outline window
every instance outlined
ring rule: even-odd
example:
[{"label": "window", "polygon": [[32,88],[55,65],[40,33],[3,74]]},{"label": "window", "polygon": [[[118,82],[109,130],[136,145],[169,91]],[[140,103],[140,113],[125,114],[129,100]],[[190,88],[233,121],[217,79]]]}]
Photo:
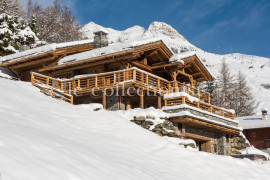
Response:
[{"label": "window", "polygon": [[226,143],[229,143],[230,141],[230,135],[228,134],[226,134]]}]

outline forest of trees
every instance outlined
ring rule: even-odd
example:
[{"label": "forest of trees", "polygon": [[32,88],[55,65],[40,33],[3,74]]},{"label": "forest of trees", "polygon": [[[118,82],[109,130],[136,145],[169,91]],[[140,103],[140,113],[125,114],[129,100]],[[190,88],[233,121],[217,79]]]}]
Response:
[{"label": "forest of trees", "polygon": [[[73,41],[82,39],[82,35],[79,30],[81,26],[72,14],[71,10],[67,6],[63,5],[57,0],[54,1],[52,6],[49,6],[44,9],[36,2],[35,3],[29,0],[26,6],[23,6],[19,0],[0,0],[0,38],[1,52],[0,56],[2,56],[14,53],[18,51],[20,43],[26,41],[35,47],[36,40],[43,41],[49,43],[55,43]],[[27,32],[23,34],[19,32]]]}]

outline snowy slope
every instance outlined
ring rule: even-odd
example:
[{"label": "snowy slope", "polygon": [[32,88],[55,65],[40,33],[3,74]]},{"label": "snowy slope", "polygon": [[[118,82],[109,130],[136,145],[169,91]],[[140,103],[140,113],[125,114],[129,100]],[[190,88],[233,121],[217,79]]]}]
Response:
[{"label": "snowy slope", "polygon": [[[165,23],[157,22],[153,22],[146,30],[142,27],[138,26],[134,26],[130,28],[123,31],[119,31],[109,28],[105,28],[92,22],[90,22],[81,29],[85,37],[92,39],[93,37],[93,31],[98,28],[102,28],[106,29],[109,33],[108,37],[109,37],[110,42],[119,42],[119,38],[123,41],[137,40],[143,38],[161,37],[170,47],[179,52],[191,51],[195,51],[200,58],[205,60],[205,63],[214,74],[216,76],[218,76],[218,72],[220,68],[221,63],[224,58],[231,68],[232,69],[232,73],[236,74],[240,70],[247,76],[247,80],[257,101],[256,108],[257,106],[257,114],[260,114],[261,108],[264,107],[270,109],[270,89],[265,89],[261,84],[270,84],[270,59],[262,57],[246,55],[242,54],[236,54],[220,55],[206,52],[196,47],[190,43],[172,27]],[[253,69],[248,67],[253,66]],[[262,69],[261,66],[265,66]]]},{"label": "snowy slope", "polygon": [[0,165],[1,179],[6,180],[87,180],[91,179],[96,180],[108,179],[117,180],[158,179],[162,180],[185,179],[195,180],[202,179],[211,179],[264,180],[270,177],[270,165],[248,160],[242,160],[200,152],[193,152],[183,148],[130,122],[128,118],[134,110],[130,113],[126,112],[92,111],[90,105],[81,105],[75,106],[46,96],[26,82],[17,82],[0,78],[0,159]]}]

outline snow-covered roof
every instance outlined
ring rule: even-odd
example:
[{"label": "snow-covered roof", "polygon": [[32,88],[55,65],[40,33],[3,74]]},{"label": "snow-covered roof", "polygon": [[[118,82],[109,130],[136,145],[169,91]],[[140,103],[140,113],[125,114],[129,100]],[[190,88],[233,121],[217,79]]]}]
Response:
[{"label": "snow-covered roof", "polygon": [[183,63],[183,59],[196,55],[197,54],[193,51],[189,51],[187,52],[186,52],[175,54],[169,59],[169,62],[179,62]]},{"label": "snow-covered roof", "polygon": [[207,71],[214,79],[216,78],[212,72],[206,67],[201,58],[197,55],[195,51],[186,51],[188,52],[178,53],[173,55],[169,60],[169,62],[179,62],[183,64],[184,64],[184,59],[188,58],[189,57],[196,56]]},{"label": "snow-covered roof", "polygon": [[270,115],[268,115],[268,119],[266,120],[262,120],[262,115],[256,115],[252,116],[239,117],[235,118],[239,121],[239,126],[243,128],[244,129],[249,129],[266,128],[270,128]]},{"label": "snow-covered roof", "polygon": [[94,34],[98,32],[103,32],[107,34],[109,33],[105,28],[101,27],[97,27],[93,32]]},{"label": "snow-covered roof", "polygon": [[[110,44],[109,46],[91,50],[76,54],[67,56],[61,59],[58,64],[61,64],[66,63],[72,61],[78,61],[87,59],[100,56],[103,55],[110,54],[122,51],[131,49],[135,47],[152,43],[156,42],[161,41],[166,45],[162,40],[162,39],[158,37],[154,37],[156,38],[143,39],[135,41],[132,41],[121,43]],[[171,49],[167,46],[169,50]]]},{"label": "snow-covered roof", "polygon": [[91,43],[93,41],[88,39],[88,40],[75,41],[69,42],[59,43],[55,43],[46,45],[31,49],[25,51],[19,52],[15,54],[10,55],[1,57],[0,59],[0,63],[1,62],[9,60],[16,60],[20,58],[25,58],[27,57],[36,55],[47,52],[62,48],[79,45]]}]

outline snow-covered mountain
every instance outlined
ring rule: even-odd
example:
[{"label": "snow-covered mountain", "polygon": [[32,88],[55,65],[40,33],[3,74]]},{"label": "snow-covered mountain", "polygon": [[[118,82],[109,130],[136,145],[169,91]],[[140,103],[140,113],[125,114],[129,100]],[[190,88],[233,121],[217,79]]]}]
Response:
[{"label": "snow-covered mountain", "polygon": [[223,58],[224,58],[231,68],[232,73],[235,74],[240,70],[247,76],[247,80],[252,89],[254,95],[257,102],[256,106],[257,110],[257,114],[260,114],[261,108],[264,107],[270,109],[270,89],[266,89],[264,85],[270,84],[270,59],[262,57],[240,54],[234,54],[220,55],[207,52],[193,45],[187,41],[185,37],[178,33],[174,28],[169,25],[165,23],[159,22],[154,22],[149,25],[148,29],[138,26],[134,26],[125,30],[121,31],[115,30],[110,28],[106,28],[96,24],[93,22],[88,23],[81,30],[83,33],[85,38],[93,39],[93,32],[97,29],[103,28],[108,31],[109,35],[108,36],[110,43],[118,42],[122,42],[135,40],[143,38],[149,38],[158,36],[163,38],[167,45],[171,47],[175,51],[179,52],[190,51],[196,51],[197,55],[201,58],[209,69],[217,76],[219,73],[220,66]]}]

